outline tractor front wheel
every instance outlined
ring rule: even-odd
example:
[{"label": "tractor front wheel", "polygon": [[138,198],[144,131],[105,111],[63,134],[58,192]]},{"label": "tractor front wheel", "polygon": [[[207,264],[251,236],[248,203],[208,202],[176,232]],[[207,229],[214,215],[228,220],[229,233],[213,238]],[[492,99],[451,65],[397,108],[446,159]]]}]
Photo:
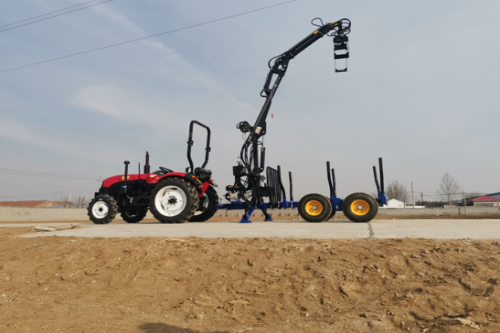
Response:
[{"label": "tractor front wheel", "polygon": [[298,207],[298,211],[301,217],[305,220],[309,222],[315,222],[313,223],[322,222],[328,220],[332,214],[332,206],[330,200],[321,194],[317,194],[313,193],[305,196],[300,200]]},{"label": "tractor front wheel", "polygon": [[[203,201],[198,204],[203,206],[204,211],[197,210],[193,216],[188,220],[191,222],[203,222],[209,220],[217,212],[219,203],[219,199],[216,190],[211,186],[209,186],[203,195]],[[202,207],[197,207],[200,208]]]},{"label": "tractor front wheel", "polygon": [[121,215],[122,219],[128,223],[137,223],[144,219],[147,213],[148,209],[147,207],[145,208],[129,208],[125,209],[125,208],[121,210]]},{"label": "tractor front wheel", "polygon": [[182,223],[188,220],[193,216],[197,209],[199,200],[197,191],[194,185],[183,179],[177,178],[172,178],[161,182],[152,190],[150,201],[150,210],[156,219],[163,223]]},{"label": "tractor front wheel", "polygon": [[376,201],[369,195],[364,193],[354,193],[345,198],[343,202],[342,209],[344,214],[347,218],[353,222],[360,223],[369,222],[377,215],[378,211],[378,205]]},{"label": "tractor front wheel", "polygon": [[88,215],[91,221],[96,224],[107,224],[111,222],[115,217],[118,211],[118,206],[116,200],[112,197],[108,195],[101,195],[96,196],[89,204],[88,209]]}]

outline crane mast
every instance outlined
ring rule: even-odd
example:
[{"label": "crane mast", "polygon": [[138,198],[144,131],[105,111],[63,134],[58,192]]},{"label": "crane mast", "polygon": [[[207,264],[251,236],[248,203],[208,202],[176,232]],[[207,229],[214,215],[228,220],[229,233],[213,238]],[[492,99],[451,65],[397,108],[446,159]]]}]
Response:
[{"label": "crane mast", "polygon": [[[351,23],[349,19],[342,19],[336,22],[323,24],[322,20],[317,18],[312,20],[312,24],[319,27],[284,53],[271,59],[268,64],[270,70],[267,76],[260,95],[266,99],[253,126],[246,121],[239,122],[236,127],[243,133],[248,133],[240,152],[240,163],[232,168],[235,179],[234,185],[226,187],[227,192],[226,197],[230,202],[233,198],[246,203],[245,210],[246,214],[256,208],[261,208],[267,219],[268,215],[263,205],[259,207],[264,197],[269,196],[269,188],[260,185],[265,178],[262,174],[265,166],[265,149],[261,139],[267,132],[267,125],[266,121],[273,99],[286,72],[290,61],[315,42],[325,36],[333,37],[335,65],[339,59],[345,59],[349,58],[347,35],[350,31]],[[336,72],[347,72],[347,66],[341,70],[336,68]],[[314,24],[317,19],[322,24]],[[259,145],[261,148],[259,161]]]}]

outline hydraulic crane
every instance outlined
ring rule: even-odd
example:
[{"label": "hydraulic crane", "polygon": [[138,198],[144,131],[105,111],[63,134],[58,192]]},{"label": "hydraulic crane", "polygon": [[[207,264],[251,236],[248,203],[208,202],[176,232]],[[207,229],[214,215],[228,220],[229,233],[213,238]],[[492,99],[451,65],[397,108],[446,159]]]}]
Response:
[{"label": "hydraulic crane", "polygon": [[[345,59],[345,68],[335,68],[336,72],[347,72],[347,60],[349,56],[347,35],[351,29],[351,22],[347,18],[331,23],[324,24],[320,18],[314,18],[311,23],[319,27],[284,53],[269,60],[268,66],[270,70],[266,78],[265,83],[260,95],[265,98],[264,104],[253,126],[246,121],[239,122],[236,127],[243,133],[248,134],[240,151],[240,161],[237,166],[233,166],[233,174],[235,178],[235,184],[226,187],[227,192],[226,197],[231,203],[225,208],[245,208],[245,214],[241,222],[249,221],[249,218],[255,209],[261,209],[264,214],[266,220],[271,220],[271,216],[267,212],[268,204],[264,203],[263,198],[271,196],[280,189],[270,186],[262,186],[265,178],[262,174],[265,168],[265,149],[261,139],[267,132],[266,120],[274,97],[281,82],[288,68],[289,62],[311,45],[325,36],[333,37],[335,66],[340,60]],[[260,147],[260,162],[259,159],[259,145]]]}]

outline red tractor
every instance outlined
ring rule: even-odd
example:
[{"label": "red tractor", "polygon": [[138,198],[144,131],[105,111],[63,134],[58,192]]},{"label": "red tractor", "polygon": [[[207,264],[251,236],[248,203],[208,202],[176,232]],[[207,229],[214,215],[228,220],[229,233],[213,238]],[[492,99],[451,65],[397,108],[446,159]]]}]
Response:
[{"label": "red tractor", "polygon": [[[219,199],[215,189],[216,185],[211,178],[212,172],[205,168],[208,161],[210,150],[210,127],[196,121],[190,121],[187,155],[190,166],[186,168],[186,172],[175,172],[162,166],[158,170],[150,174],[149,155],[146,151],[146,161],[143,174],[140,173],[140,164],[138,174],[128,174],[129,161],[125,161],[125,171],[124,175],[113,176],[104,180],[102,186],[88,206],[88,216],[95,224],[106,224],[112,221],[119,211],[124,221],[131,223],[137,223],[144,219],[149,209],[156,219],[163,223],[203,222],[211,218],[218,209]],[[205,161],[201,167],[194,168],[191,153],[193,131],[194,123],[207,130],[207,140]]]}]

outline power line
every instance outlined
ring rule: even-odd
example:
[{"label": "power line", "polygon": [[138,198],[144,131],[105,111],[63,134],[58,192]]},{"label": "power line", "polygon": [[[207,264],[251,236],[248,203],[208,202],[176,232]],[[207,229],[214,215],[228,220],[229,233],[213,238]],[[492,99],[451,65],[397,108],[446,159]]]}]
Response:
[{"label": "power line", "polygon": [[2,73],[16,70],[41,64],[55,61],[84,54],[102,50],[122,45],[139,41],[163,35],[177,32],[213,23],[248,14],[260,11],[294,2],[299,0],[291,0],[285,2],[241,13],[197,24],[185,27],[164,32],[144,37],[131,40],[89,50],[79,52],[42,61],[8,69],[0,71]]},{"label": "power line", "polygon": [[[97,0],[93,0],[84,3],[64,8],[56,11],[41,15],[30,18],[16,22],[1,26],[0,27],[0,32],[2,32],[18,28],[23,26],[30,25],[35,23],[53,18],[71,13],[109,2],[114,0],[107,0],[97,3],[86,6],[68,11],[65,10],[76,7],[81,6],[92,2],[99,1]],[[50,15],[56,13],[60,12],[65,11],[65,12],[55,15]]]},{"label": "power line", "polygon": [[0,168],[0,174],[20,176],[47,178],[67,179],[88,180],[95,180],[101,176],[95,175],[79,175],[63,174],[49,173],[33,171],[16,170],[10,169]]},{"label": "power line", "polygon": [[66,194],[70,192],[77,193],[86,193],[86,194],[90,193],[94,193],[94,192],[86,190],[87,191],[76,191],[72,190],[70,191],[64,191],[48,193],[40,194],[29,195],[25,195],[9,196],[3,195],[0,197],[7,198],[20,198],[39,197],[51,195]]}]

